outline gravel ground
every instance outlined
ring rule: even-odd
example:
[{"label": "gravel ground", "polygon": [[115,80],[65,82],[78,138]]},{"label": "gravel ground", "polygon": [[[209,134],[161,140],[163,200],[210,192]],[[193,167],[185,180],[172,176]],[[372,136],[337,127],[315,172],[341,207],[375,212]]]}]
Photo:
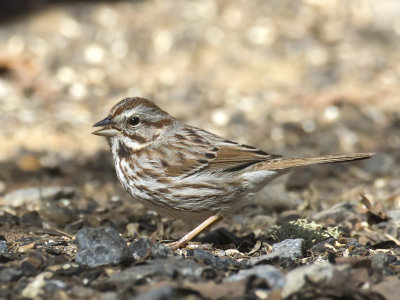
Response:
[{"label": "gravel ground", "polygon": [[[30,1],[21,4],[4,2],[0,27],[0,176],[0,299],[71,299],[228,299],[395,299],[400,291],[400,21],[400,3],[394,0],[212,1],[71,1]],[[268,152],[290,156],[301,156],[358,152],[377,152],[373,159],[353,163],[301,168],[273,182],[239,213],[225,220],[197,240],[203,246],[171,251],[162,242],[179,238],[191,225],[157,215],[131,199],[118,184],[106,141],[90,134],[94,123],[105,117],[112,105],[129,95],[150,98],[180,120],[237,141],[258,147]]]}]

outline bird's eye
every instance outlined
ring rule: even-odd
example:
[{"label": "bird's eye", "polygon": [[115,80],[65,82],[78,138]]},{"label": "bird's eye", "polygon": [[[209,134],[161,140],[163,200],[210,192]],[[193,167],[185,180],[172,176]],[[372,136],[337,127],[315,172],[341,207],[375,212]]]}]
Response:
[{"label": "bird's eye", "polygon": [[136,117],[132,117],[128,120],[128,124],[131,126],[135,126],[139,125],[140,121],[140,118]]}]

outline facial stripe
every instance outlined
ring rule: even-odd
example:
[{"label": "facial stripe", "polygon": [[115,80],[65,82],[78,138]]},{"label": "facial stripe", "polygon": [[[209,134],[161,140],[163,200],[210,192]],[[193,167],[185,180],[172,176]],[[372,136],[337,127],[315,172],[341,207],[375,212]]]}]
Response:
[{"label": "facial stripe", "polygon": [[139,135],[135,134],[129,134],[125,132],[122,132],[122,133],[124,136],[129,138],[137,142],[142,144],[146,143],[147,140],[143,137]]}]

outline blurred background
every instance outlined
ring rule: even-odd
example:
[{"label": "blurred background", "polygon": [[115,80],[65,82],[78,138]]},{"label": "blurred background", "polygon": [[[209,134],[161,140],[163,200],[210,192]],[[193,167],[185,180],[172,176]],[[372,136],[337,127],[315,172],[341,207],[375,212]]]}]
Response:
[{"label": "blurred background", "polygon": [[[352,165],[339,165],[307,170],[287,176],[279,188],[297,191],[289,207],[299,204],[313,192],[309,185],[311,181],[324,198],[334,203],[343,200],[354,200],[360,189],[376,198],[399,205],[400,118],[400,2],[396,0],[282,0],[230,1],[220,0],[178,1],[60,1],[31,0],[27,1],[1,1],[0,34],[0,191],[2,203],[10,212],[18,214],[17,206],[29,200],[17,197],[13,191],[27,187],[72,186],[78,190],[77,208],[89,207],[86,201],[107,203],[118,195],[128,200],[117,182],[106,140],[91,134],[93,124],[106,116],[110,108],[120,99],[130,96],[142,96],[150,99],[182,121],[273,153],[295,156],[375,151],[379,153],[374,159]],[[28,210],[43,210],[43,205],[33,201]],[[288,192],[273,193],[275,199],[285,198]],[[65,209],[71,209],[71,202],[59,203]]]}]

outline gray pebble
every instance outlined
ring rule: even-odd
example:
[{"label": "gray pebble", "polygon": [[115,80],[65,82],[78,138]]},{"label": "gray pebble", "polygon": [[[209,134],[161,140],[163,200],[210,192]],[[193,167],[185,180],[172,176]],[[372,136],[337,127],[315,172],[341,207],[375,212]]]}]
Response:
[{"label": "gray pebble", "polygon": [[142,238],[132,242],[129,246],[129,250],[132,256],[135,261],[143,259],[145,256],[151,253],[151,249],[153,244],[148,238]]},{"label": "gray pebble", "polygon": [[144,264],[137,265],[114,274],[109,278],[109,281],[115,283],[134,282],[145,278],[150,279],[170,278],[175,277],[179,274],[189,279],[197,279],[203,268],[193,260],[185,259],[167,258],[165,259],[157,259],[148,261]]},{"label": "gray pebble", "polygon": [[10,267],[12,268],[7,268],[0,271],[0,282],[6,283],[8,282],[15,281],[21,277],[23,276],[23,274],[22,270],[16,268]]},{"label": "gray pebble", "polygon": [[273,244],[273,252],[268,254],[257,257],[254,257],[248,260],[248,265],[272,264],[276,262],[286,262],[289,264],[297,258],[303,258],[305,254],[305,241],[302,239],[287,239],[279,243]]},{"label": "gray pebble", "polygon": [[243,263],[238,262],[228,257],[217,257],[206,251],[201,249],[193,249],[195,250],[188,251],[188,256],[190,256],[198,262],[202,264],[203,264],[211,266],[216,269],[224,270],[234,266],[245,266],[245,264]]},{"label": "gray pebble", "polygon": [[291,258],[289,259],[303,258],[305,254],[305,240],[303,239],[286,239],[281,242],[277,243],[272,246],[273,250],[273,253],[279,253],[280,258]]},{"label": "gray pebble", "polygon": [[8,247],[7,242],[4,237],[0,235],[0,254],[3,254],[8,253]]},{"label": "gray pebble", "polygon": [[131,260],[129,250],[123,238],[119,236],[118,232],[114,229],[110,227],[101,227],[99,228],[85,228],[77,232],[75,243],[76,242],[78,249],[75,260],[77,264],[91,267],[95,267],[103,265],[114,265]]},{"label": "gray pebble", "polygon": [[275,267],[268,265],[259,265],[261,266],[256,266],[250,269],[245,270],[241,270],[238,274],[232,275],[226,278],[224,281],[229,282],[234,282],[242,280],[250,276],[256,276],[263,279],[267,282],[270,289],[280,289],[284,287],[285,283],[285,278],[281,271]]}]

